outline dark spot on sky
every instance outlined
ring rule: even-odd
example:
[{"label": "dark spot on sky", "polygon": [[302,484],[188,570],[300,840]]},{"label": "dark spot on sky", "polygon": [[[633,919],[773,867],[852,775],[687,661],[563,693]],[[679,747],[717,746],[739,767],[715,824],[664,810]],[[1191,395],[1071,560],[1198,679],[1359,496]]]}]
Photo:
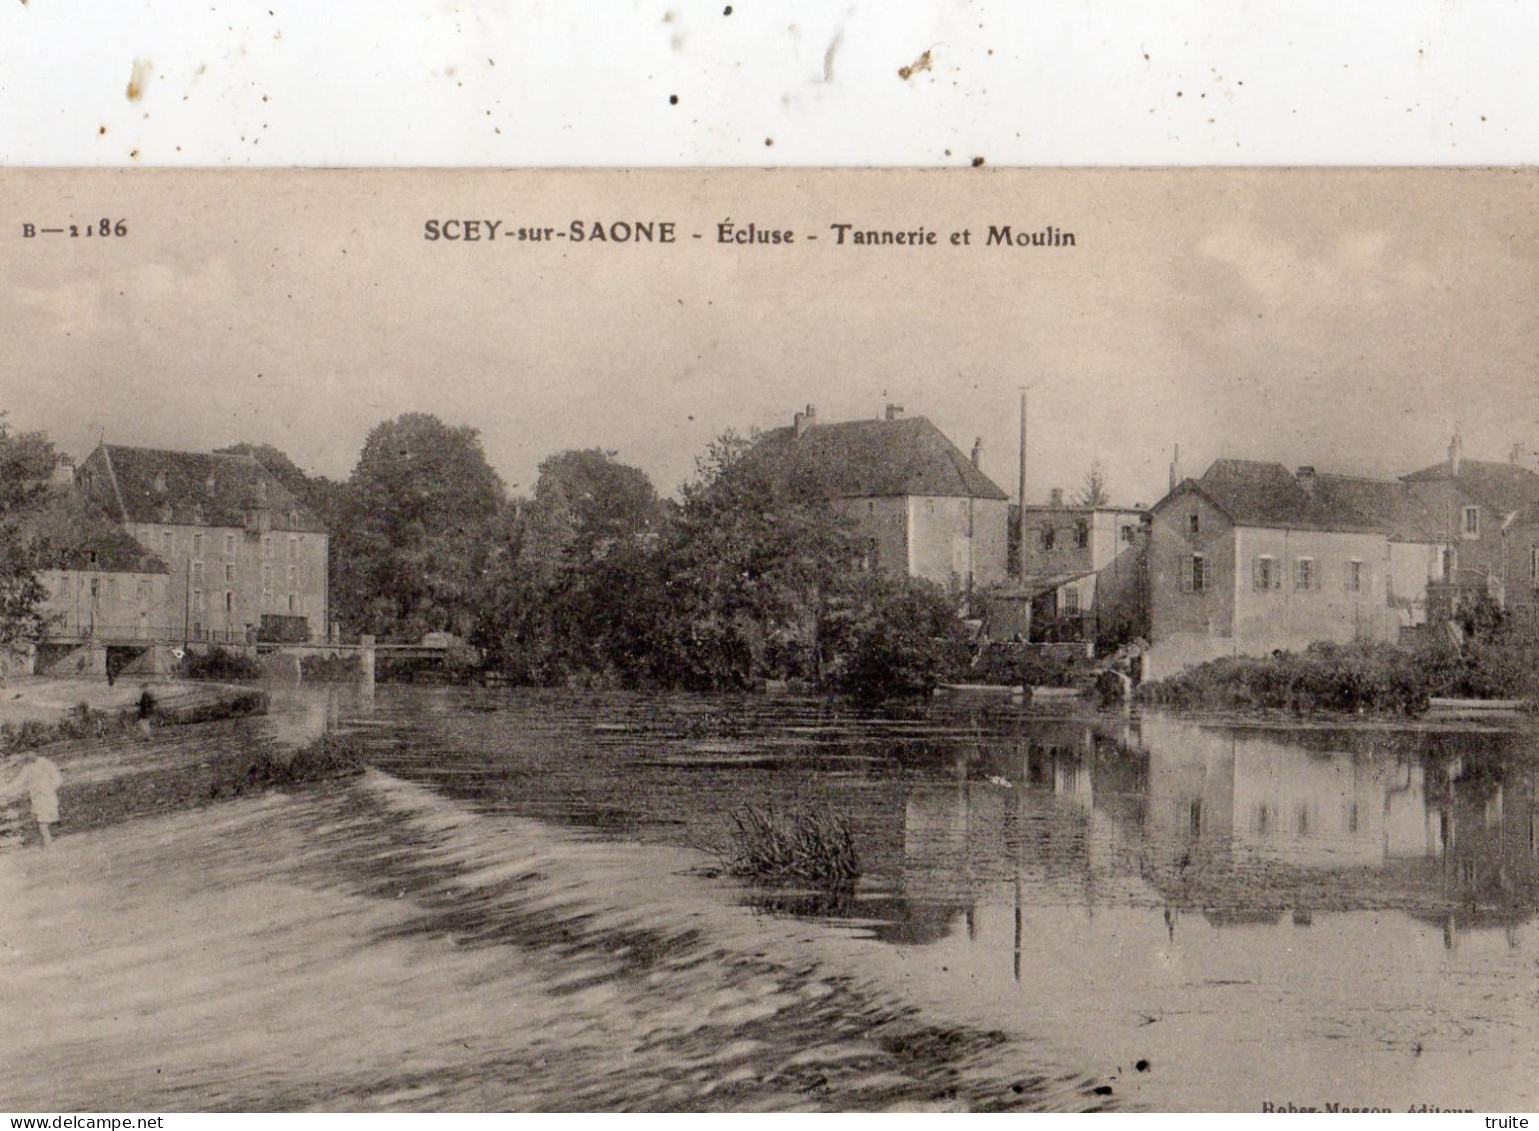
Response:
[{"label": "dark spot on sky", "polygon": [[140,150],[136,148],[131,151],[130,156],[133,159],[138,159],[140,155]]},{"label": "dark spot on sky", "polygon": [[1139,1059],[1135,1064],[1136,1071],[1141,1072],[1147,1072],[1151,1066],[1147,1059]]},{"label": "dark spot on sky", "polygon": [[679,98],[677,94],[670,94],[668,100],[670,105],[677,105],[679,101]]},{"label": "dark spot on sky", "polygon": [[107,132],[107,127],[104,125],[100,125],[98,132],[99,136],[104,136]]},{"label": "dark spot on sky", "polygon": [[723,10],[723,16],[730,16],[733,12],[733,7],[730,5],[726,5]]},{"label": "dark spot on sky", "polygon": [[1101,1085],[1093,1089],[1094,1093],[1099,1096],[1109,1096],[1113,1094],[1113,1088],[1109,1085]]},{"label": "dark spot on sky", "polygon": [[1183,92],[1178,90],[1176,93],[1176,97],[1179,98],[1183,97]]},{"label": "dark spot on sky", "polygon": [[975,168],[981,167],[985,165],[985,158],[982,156],[975,156],[971,162],[971,166]]},{"label": "dark spot on sky", "polygon": [[763,144],[767,147],[771,147],[774,145],[774,141],[773,137],[766,137]]}]

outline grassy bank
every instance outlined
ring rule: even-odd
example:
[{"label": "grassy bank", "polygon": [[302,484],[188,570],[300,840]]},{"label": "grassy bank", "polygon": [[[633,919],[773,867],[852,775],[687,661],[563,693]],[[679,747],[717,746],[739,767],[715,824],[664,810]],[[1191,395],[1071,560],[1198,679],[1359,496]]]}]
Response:
[{"label": "grassy bank", "polygon": [[186,725],[266,713],[269,697],[260,688],[179,681],[115,686],[96,682],[38,679],[18,682],[9,689],[10,699],[0,703],[0,752],[31,749],[63,741],[97,738],[138,726],[141,721],[163,726]]},{"label": "grassy bank", "polygon": [[1263,657],[1226,657],[1204,663],[1168,679],[1146,683],[1139,690],[1140,699],[1149,703],[1191,710],[1245,710],[1249,709],[1413,715],[1426,711],[1433,697],[1539,699],[1539,645],[1517,640],[1480,640],[1457,649],[1443,643],[1415,650],[1377,643],[1313,644],[1300,653],[1278,651]]}]

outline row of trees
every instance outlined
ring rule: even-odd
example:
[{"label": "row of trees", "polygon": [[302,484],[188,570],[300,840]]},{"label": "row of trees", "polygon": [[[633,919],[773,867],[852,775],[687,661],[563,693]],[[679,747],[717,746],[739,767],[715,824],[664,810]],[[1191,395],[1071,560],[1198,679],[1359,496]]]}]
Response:
[{"label": "row of trees", "polygon": [[[608,686],[725,689],[764,679],[801,679],[831,688],[882,694],[921,690],[967,663],[969,648],[952,596],[932,585],[866,572],[849,531],[821,500],[800,491],[746,439],[728,434],[708,448],[678,500],[662,500],[644,473],[597,449],[564,451],[543,461],[531,498],[513,498],[486,459],[476,430],[409,413],[373,428],[347,481],[309,475],[271,445],[239,444],[222,450],[255,456],[330,529],[332,614],[346,630],[406,641],[441,630],[466,638],[496,667],[518,682],[541,685],[589,682]],[[9,432],[0,414],[0,645],[40,636],[46,595],[34,572],[34,555],[12,520],[38,502],[57,459],[45,436]]]},{"label": "row of trees", "polygon": [[707,449],[678,501],[662,499],[644,473],[597,449],[563,451],[543,461],[531,498],[513,498],[487,462],[475,429],[448,426],[433,416],[411,413],[372,429],[350,479],[341,483],[307,476],[282,453],[268,446],[240,445],[233,449],[255,455],[325,521],[332,534],[332,614],[349,630],[404,640],[443,630],[468,638],[495,667],[520,683],[548,685],[585,681],[618,686],[723,689],[765,678],[803,679],[836,688],[888,692],[921,689],[967,660],[967,644],[950,596],[933,586],[864,573],[848,531],[819,499],[800,493],[742,437],[727,434]]}]

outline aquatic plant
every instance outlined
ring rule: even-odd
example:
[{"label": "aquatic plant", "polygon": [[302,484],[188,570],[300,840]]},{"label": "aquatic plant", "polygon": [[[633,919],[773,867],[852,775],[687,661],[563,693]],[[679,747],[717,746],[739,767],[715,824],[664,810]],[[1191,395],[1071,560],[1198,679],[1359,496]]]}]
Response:
[{"label": "aquatic plant", "polygon": [[802,805],[789,810],[780,810],[771,805],[745,805],[731,812],[732,849],[728,855],[728,868],[733,874],[763,882],[800,883],[831,890],[851,888],[862,872],[849,817],[827,805]]},{"label": "aquatic plant", "polygon": [[326,735],[314,742],[289,753],[262,749],[246,767],[243,784],[247,788],[281,787],[336,779],[356,775],[365,769],[362,742],[356,735]]}]

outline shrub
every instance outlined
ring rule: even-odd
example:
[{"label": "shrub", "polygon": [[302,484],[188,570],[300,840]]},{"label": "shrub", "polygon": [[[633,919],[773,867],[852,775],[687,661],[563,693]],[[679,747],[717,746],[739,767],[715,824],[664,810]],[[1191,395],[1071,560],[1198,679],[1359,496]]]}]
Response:
[{"label": "shrub", "polygon": [[1227,657],[1210,661],[1168,679],[1144,685],[1139,692],[1144,699],[1181,708],[1322,710],[1400,714],[1413,714],[1426,710],[1434,682],[1417,654],[1385,644],[1364,642],[1341,645],[1322,642],[1310,645],[1302,654],[1279,651],[1263,657]]},{"label": "shrub", "polygon": [[348,683],[358,679],[362,671],[361,658],[356,654],[327,656],[323,655],[307,654],[300,659],[301,680],[306,683]]},{"label": "shrub", "polygon": [[827,806],[803,806],[787,811],[749,805],[732,812],[733,846],[728,862],[731,873],[763,882],[795,882],[832,890],[851,888],[862,872],[848,817]]},{"label": "shrub", "polygon": [[251,656],[216,645],[204,653],[189,651],[182,661],[182,673],[185,678],[213,680],[237,680],[258,678],[261,673],[260,666]]},{"label": "shrub", "polygon": [[955,602],[943,589],[927,582],[869,574],[856,577],[844,594],[830,602],[819,627],[823,683],[831,689],[869,699],[926,693],[943,680],[965,672],[970,650],[966,629],[956,615]]},{"label": "shrub", "polygon": [[326,735],[315,742],[286,754],[262,749],[248,766],[245,775],[245,783],[249,788],[280,787],[329,780],[356,775],[365,769],[361,739],[350,735]]}]

